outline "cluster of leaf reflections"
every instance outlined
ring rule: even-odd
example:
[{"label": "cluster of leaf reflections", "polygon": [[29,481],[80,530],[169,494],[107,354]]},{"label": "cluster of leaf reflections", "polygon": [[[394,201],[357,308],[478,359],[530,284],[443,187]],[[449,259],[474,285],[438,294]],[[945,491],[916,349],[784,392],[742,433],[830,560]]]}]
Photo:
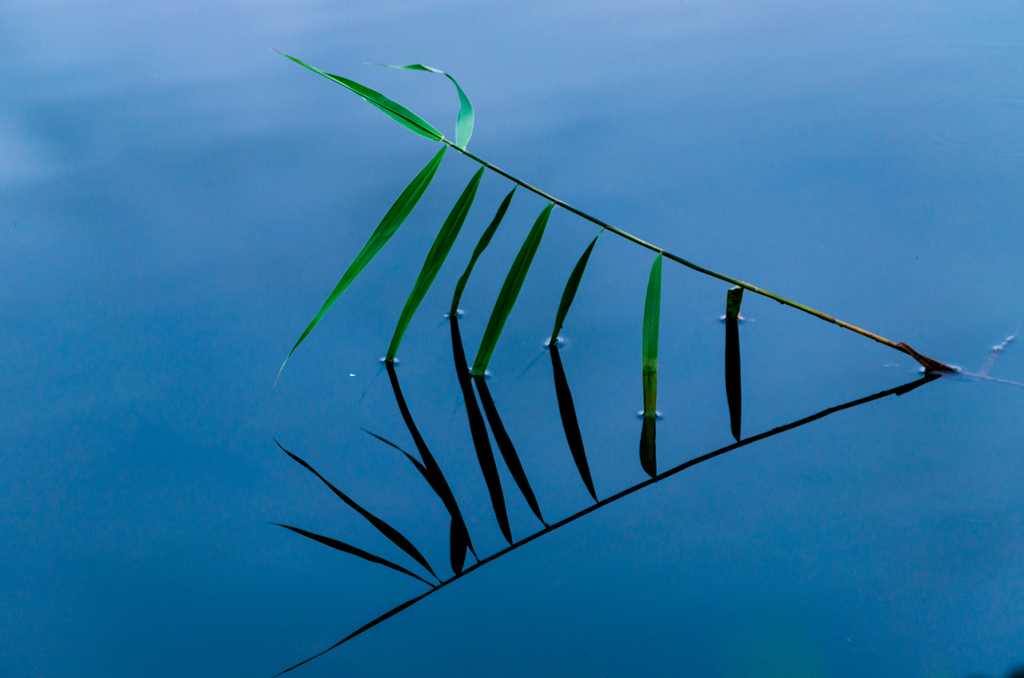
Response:
[{"label": "cluster of leaf reflections", "polygon": [[[938,378],[939,374],[927,373],[911,382],[836,406],[745,439],[737,438],[737,442],[694,458],[602,499],[598,499],[587,466],[574,415],[566,416],[566,404],[571,408],[571,399],[556,351],[552,356],[556,385],[560,379],[565,390],[559,390],[558,396],[565,432],[584,483],[594,498],[594,503],[579,511],[517,540],[509,538],[509,546],[482,558],[474,551],[459,508],[442,473],[418,431],[403,395],[393,366],[389,364],[388,371],[394,393],[404,420],[422,456],[422,462],[387,439],[368,431],[371,436],[402,452],[423,476],[452,516],[450,537],[452,576],[441,580],[420,552],[403,536],[387,523],[371,514],[334,486],[303,460],[288,450],[284,450],[290,457],[314,474],[347,504],[356,510],[386,537],[422,566],[438,583],[432,582],[402,566],[340,541],[291,526],[282,526],[304,536],[341,551],[401,572],[426,584],[428,590],[391,609],[355,630],[331,646],[276,675],[286,673],[340,646],[475,570],[548,533],[558,529],[590,513],[682,471],[734,450],[811,423],[835,413],[869,403],[892,395],[901,396]],[[465,567],[464,560],[467,548],[474,554],[475,562]],[[457,321],[453,316],[452,324],[454,335],[458,336]],[[738,426],[738,417],[733,417],[734,426]]]}]

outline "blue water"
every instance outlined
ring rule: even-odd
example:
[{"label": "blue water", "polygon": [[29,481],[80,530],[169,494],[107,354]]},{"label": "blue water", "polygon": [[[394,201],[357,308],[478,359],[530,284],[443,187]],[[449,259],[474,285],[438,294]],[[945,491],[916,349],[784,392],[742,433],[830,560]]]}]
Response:
[{"label": "blue water", "polygon": [[[415,214],[291,359],[275,388],[279,364],[393,199],[436,149],[348,93],[268,50],[276,48],[389,93],[452,135],[458,100],[444,78],[365,67],[362,62],[426,63],[455,73],[478,110],[472,151],[572,204],[692,260],[743,279],[975,372],[1024,319],[1021,262],[1024,245],[1024,11],[1014,3],[543,3],[484,6],[461,3],[110,3],[7,3],[0,11],[0,290],[0,660],[9,676],[269,676],[329,646],[372,618],[424,590],[424,585],[266,524],[281,521],[342,539],[407,565],[407,558],[274,445],[275,437],[405,534],[448,577],[447,513],[404,458],[359,431],[365,426],[413,450],[379,361],[439,223],[477,166],[451,153]],[[1024,391],[1007,385],[942,379],[903,396],[880,399],[720,456],[600,510],[493,562],[292,675],[299,676],[1001,676],[1024,662]],[[640,332],[650,252],[602,234],[565,327],[563,356],[599,497],[639,482]],[[919,378],[911,358],[748,292],[742,311],[744,437]],[[589,505],[562,433],[547,355],[519,376],[542,351],[568,273],[597,228],[557,209],[492,362],[490,387],[549,522]],[[452,485],[481,556],[504,547],[473,452],[442,315],[474,243],[510,184],[488,173],[464,231],[402,343],[399,376],[417,423]],[[659,385],[659,467],[666,468],[731,443],[722,367],[725,284],[665,262]],[[521,191],[464,294],[462,330],[471,360],[508,267],[543,201]],[[516,539],[541,528],[499,461]],[[1024,382],[1024,346],[1010,343],[991,366],[991,376]]]}]

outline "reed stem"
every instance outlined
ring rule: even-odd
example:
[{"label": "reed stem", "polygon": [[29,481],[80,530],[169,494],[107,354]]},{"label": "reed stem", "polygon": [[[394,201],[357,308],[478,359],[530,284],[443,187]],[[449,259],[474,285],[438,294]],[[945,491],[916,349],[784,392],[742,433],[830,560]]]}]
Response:
[{"label": "reed stem", "polygon": [[472,160],[560,207],[625,239],[662,255],[666,258],[706,275],[719,279],[809,314],[871,339],[877,342],[911,356],[930,371],[957,371],[951,367],[922,355],[902,343],[898,343],[843,321],[804,305],[785,298],[753,285],[698,265],[588,214],[514,176],[444,138],[443,142]]}]

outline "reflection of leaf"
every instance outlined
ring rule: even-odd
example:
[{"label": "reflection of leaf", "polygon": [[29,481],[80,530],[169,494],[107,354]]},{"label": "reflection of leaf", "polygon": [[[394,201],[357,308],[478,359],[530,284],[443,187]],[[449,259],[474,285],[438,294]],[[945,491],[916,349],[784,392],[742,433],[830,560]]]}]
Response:
[{"label": "reflection of leaf", "polygon": [[597,499],[584,448],[572,396],[566,379],[557,344],[558,337],[569,309],[573,302],[588,261],[602,229],[589,245],[579,259],[570,276],[563,291],[549,343],[549,347],[552,363],[556,396],[563,427],[572,456],[582,479],[593,499]]},{"label": "reflection of leaf", "polygon": [[[286,358],[285,363],[331,307],[361,272],[379,252],[405,221],[431,182],[444,156],[447,146],[441,149],[402,192],[351,264],[320,310],[298,339]],[[284,368],[283,363],[279,375]]]},{"label": "reflection of leaf", "polygon": [[270,523],[289,530],[340,551],[356,556],[373,563],[380,564],[414,578],[436,589],[433,584],[404,568],[392,562],[374,555],[343,542],[298,528],[277,523]]},{"label": "reflection of leaf", "polygon": [[444,75],[455,85],[460,102],[460,110],[457,118],[456,129],[456,146],[464,151],[472,135],[474,124],[474,109],[469,99],[457,81],[449,74],[435,68],[418,64],[399,66],[400,65],[372,64],[389,68],[425,71]]},{"label": "reflection of leaf", "polygon": [[378,440],[401,452],[414,466],[429,483],[428,472],[421,462],[420,462],[403,449],[394,443],[386,439],[381,436],[366,429],[362,428],[361,430]]},{"label": "reflection of leaf", "polygon": [[548,204],[537,219],[513,263],[500,292],[489,320],[471,372],[477,378],[483,377],[504,326],[517,298],[543,236],[553,205]]},{"label": "reflection of leaf", "polygon": [[579,473],[591,496],[597,501],[596,493],[583,444],[582,438],[572,397],[566,378],[556,343],[553,341],[549,344],[554,375],[555,391],[563,427],[569,448]]},{"label": "reflection of leaf", "polygon": [[479,240],[473,252],[465,271],[457,283],[453,297],[450,314],[456,314],[458,310],[458,305],[471,273],[479,257],[489,244],[506,213],[516,189],[515,185],[513,188],[501,203],[494,218]]},{"label": "reflection of leaf", "polygon": [[644,309],[642,347],[642,369],[644,402],[643,427],[640,445],[640,458],[642,467],[652,477],[657,474],[655,438],[656,420],[657,382],[661,295],[662,254],[660,254],[655,258],[650,271]]},{"label": "reflection of leaf", "polygon": [[495,516],[504,537],[511,545],[512,537],[499,475],[485,425],[472,386],[461,338],[457,314],[453,313],[449,315],[454,359],[457,376],[463,396],[478,462],[488,490]]},{"label": "reflection of leaf", "polygon": [[452,492],[439,466],[427,447],[412,417],[401,390],[393,362],[385,361],[385,366],[403,419],[423,460],[423,465],[426,470],[426,479],[444,504],[452,519],[451,535],[457,535],[460,541],[458,549],[453,541],[451,548],[451,558],[453,570],[458,574],[462,569],[466,547],[475,553],[460,510]]},{"label": "reflection of leaf", "polygon": [[277,52],[294,62],[350,90],[365,100],[373,106],[405,127],[418,134],[435,141],[441,141],[444,137],[438,130],[410,110],[376,91],[343,77],[330,74],[320,70],[284,53]]},{"label": "reflection of leaf", "polygon": [[531,509],[541,522],[547,525],[543,517],[518,455],[504,427],[486,383],[486,379],[481,378],[475,381],[480,398],[494,437],[505,463]]},{"label": "reflection of leaf", "polygon": [[403,336],[413,316],[437,275],[457,238],[472,206],[484,170],[482,167],[472,178],[452,209],[437,235],[402,312],[386,357],[387,361],[393,361]]},{"label": "reflection of leaf", "polygon": [[725,378],[727,399],[729,408],[731,429],[734,438],[739,442],[741,434],[741,414],[742,404],[740,350],[738,331],[738,320],[734,317],[726,319],[725,364]]},{"label": "reflection of leaf", "polygon": [[730,414],[731,431],[735,439],[739,442],[741,434],[741,419],[742,401],[740,359],[740,350],[738,332],[738,321],[743,294],[743,288],[736,286],[727,291],[726,322],[725,369],[725,375],[727,398]]},{"label": "reflection of leaf", "polygon": [[425,558],[403,535],[384,521],[370,513],[324,478],[321,474],[306,462],[283,447],[275,440],[279,448],[295,461],[315,475],[344,502],[359,513],[389,540],[422,565],[433,576],[437,576],[434,572]]}]

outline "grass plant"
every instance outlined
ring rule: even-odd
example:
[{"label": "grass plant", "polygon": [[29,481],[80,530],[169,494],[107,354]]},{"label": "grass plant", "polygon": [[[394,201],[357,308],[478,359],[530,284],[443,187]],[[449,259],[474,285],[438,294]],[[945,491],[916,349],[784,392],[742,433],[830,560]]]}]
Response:
[{"label": "grass plant", "polygon": [[[600,508],[705,461],[841,411],[892,395],[903,395],[955,368],[926,357],[903,343],[897,343],[750,284],[702,267],[600,220],[515,177],[467,150],[474,126],[474,108],[454,77],[424,64],[387,67],[445,75],[455,86],[460,104],[454,143],[435,127],[394,100],[349,79],[327,73],[285,54],[289,59],[351,91],[407,129],[442,146],[399,195],[322,306],[288,353],[285,363],[356,278],[398,231],[427,189],[450,147],[481,166],[461,193],[438,232],[401,313],[384,362],[398,409],[418,453],[418,457],[377,433],[366,433],[400,452],[410,461],[445,507],[450,518],[449,541],[451,576],[443,580],[416,547],[392,526],[362,507],[298,456],[282,448],[290,458],[318,477],[342,502],[362,516],[415,563],[406,567],[335,539],[284,524],[280,526],[329,547],[400,572],[425,584],[429,590],[372,620],[322,652],[281,672],[285,674],[364,632],[490,562]],[[559,351],[559,335],[580,286],[593,249],[604,230],[656,253],[649,273],[640,341],[643,420],[639,449],[640,465],[650,478],[600,500],[592,476],[572,395]],[[602,228],[577,260],[563,290],[549,341],[555,396],[565,438],[581,479],[594,503],[566,518],[547,523],[509,433],[503,423],[487,384],[487,370],[556,206]],[[739,335],[739,311],[744,291],[755,293],[837,325],[909,355],[925,367],[924,378],[847,403],[742,440]],[[479,239],[453,293],[449,313],[453,360],[477,459],[497,524],[509,546],[489,555],[478,556],[454,494],[416,424],[401,388],[395,365],[401,342],[411,321],[446,260],[467,219],[486,169],[514,183]],[[668,260],[731,284],[726,296],[725,378],[731,429],[737,442],[658,473],[656,447],[658,365],[663,260]],[[519,186],[548,200],[524,241],[502,285],[470,369],[461,334],[458,305],[476,264],[500,227]],[[488,426],[508,471],[542,528],[516,540],[513,535]],[[466,566],[468,552],[476,561]]]}]

